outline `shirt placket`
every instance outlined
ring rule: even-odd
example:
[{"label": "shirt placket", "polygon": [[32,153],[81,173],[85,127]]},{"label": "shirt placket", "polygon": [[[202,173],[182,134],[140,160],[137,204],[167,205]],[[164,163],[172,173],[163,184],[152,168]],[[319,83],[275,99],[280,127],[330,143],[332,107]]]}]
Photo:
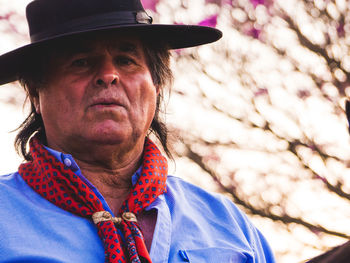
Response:
[{"label": "shirt placket", "polygon": [[164,196],[160,196],[145,210],[156,209],[157,211],[157,220],[154,232],[153,237],[152,243],[150,251],[150,256],[153,263],[167,263],[169,259],[170,246],[171,240],[171,218],[170,211],[164,199]]}]

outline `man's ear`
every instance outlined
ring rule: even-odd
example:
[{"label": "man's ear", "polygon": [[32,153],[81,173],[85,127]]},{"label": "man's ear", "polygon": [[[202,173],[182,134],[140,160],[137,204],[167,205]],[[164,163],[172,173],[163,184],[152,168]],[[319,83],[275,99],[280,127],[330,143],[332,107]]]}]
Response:
[{"label": "man's ear", "polygon": [[160,85],[155,85],[156,89],[156,91],[157,97],[160,93],[160,89],[162,89],[158,86]]},{"label": "man's ear", "polygon": [[41,113],[40,106],[39,97],[37,96],[34,97],[33,98],[32,96],[31,101],[34,106],[36,113],[40,115]]}]

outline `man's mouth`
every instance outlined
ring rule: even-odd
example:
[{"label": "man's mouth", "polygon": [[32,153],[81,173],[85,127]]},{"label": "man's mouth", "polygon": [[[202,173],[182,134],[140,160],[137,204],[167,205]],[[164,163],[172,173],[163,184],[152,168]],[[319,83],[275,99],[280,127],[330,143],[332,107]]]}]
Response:
[{"label": "man's mouth", "polygon": [[93,102],[90,107],[97,108],[116,107],[124,106],[118,101],[113,99],[98,99]]},{"label": "man's mouth", "polygon": [[98,103],[93,106],[100,105],[109,106],[118,105],[114,103]]}]

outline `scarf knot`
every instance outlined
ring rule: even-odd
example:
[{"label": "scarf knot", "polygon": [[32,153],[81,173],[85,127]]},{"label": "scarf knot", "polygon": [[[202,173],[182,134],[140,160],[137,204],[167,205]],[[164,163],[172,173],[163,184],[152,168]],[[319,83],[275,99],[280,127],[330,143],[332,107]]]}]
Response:
[{"label": "scarf knot", "polygon": [[137,220],[136,215],[130,212],[124,212],[121,217],[114,217],[107,211],[100,211],[92,214],[92,219],[94,223],[94,224],[98,224],[98,223],[107,221],[111,221],[115,224],[119,225],[122,221],[123,220],[137,223]]}]

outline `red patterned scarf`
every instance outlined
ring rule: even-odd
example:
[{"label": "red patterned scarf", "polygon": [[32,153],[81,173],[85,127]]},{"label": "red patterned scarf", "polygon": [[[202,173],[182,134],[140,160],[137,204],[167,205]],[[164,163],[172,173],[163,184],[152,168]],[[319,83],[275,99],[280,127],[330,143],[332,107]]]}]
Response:
[{"label": "red patterned scarf", "polygon": [[151,262],[150,257],[145,245],[143,235],[138,225],[136,217],[141,211],[155,200],[160,195],[166,192],[167,162],[158,149],[150,140],[146,139],[143,158],[143,167],[140,177],[119,211],[119,217],[113,217],[109,212],[105,211],[101,202],[92,190],[72,170],[68,168],[45,149],[38,139],[34,137],[30,142],[30,151],[34,161],[21,164],[19,168],[19,173],[23,178],[37,193],[57,206],[74,214],[88,218],[93,220],[98,229],[98,234],[103,242],[105,250],[105,262]]}]

